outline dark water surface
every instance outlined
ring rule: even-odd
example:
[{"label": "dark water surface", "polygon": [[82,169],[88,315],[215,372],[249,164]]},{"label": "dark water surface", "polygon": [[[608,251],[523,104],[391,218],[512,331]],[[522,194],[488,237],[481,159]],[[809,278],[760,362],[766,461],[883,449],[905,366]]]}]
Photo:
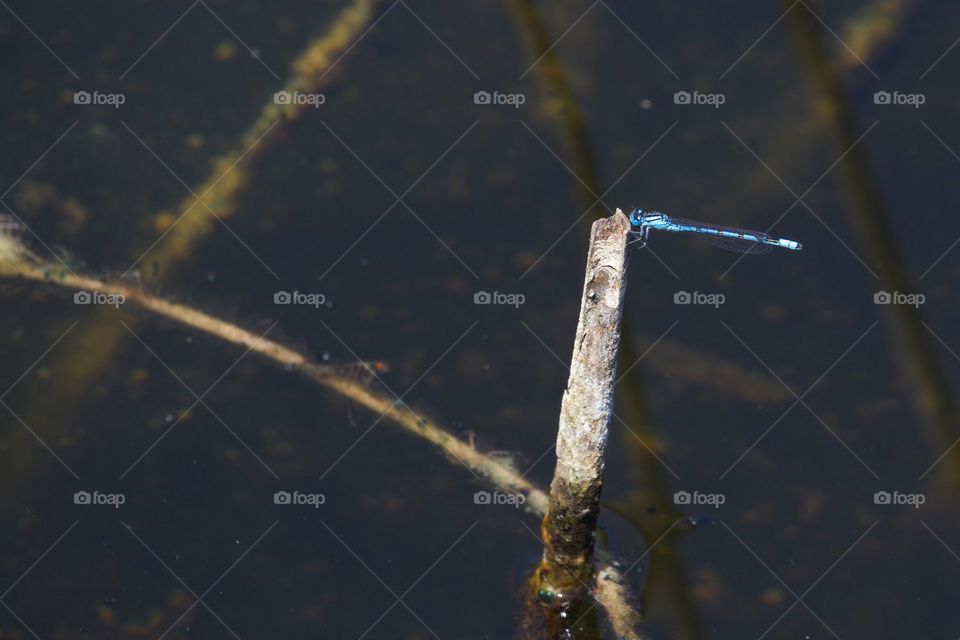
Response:
[{"label": "dark water surface", "polygon": [[[956,500],[958,423],[925,412],[910,343],[892,306],[876,304],[883,262],[861,229],[849,162],[861,154],[883,207],[860,207],[892,227],[912,294],[922,294],[919,330],[950,390],[960,374],[960,309],[957,305],[960,176],[958,104],[960,9],[948,3],[833,2],[821,12],[823,43],[851,114],[855,150],[840,136],[788,3],[566,1],[539,4],[556,56],[584,116],[607,207],[662,209],[675,215],[758,229],[803,242],[804,250],[743,258],[685,237],[657,235],[631,258],[628,318],[638,357],[658,341],[619,387],[604,493],[611,552],[637,567],[631,577],[655,638],[957,638],[960,628],[954,594],[960,566]],[[538,519],[510,506],[475,504],[474,493],[488,488],[423,442],[234,347],[131,308],[109,312],[73,304],[71,291],[3,282],[0,321],[0,467],[3,478],[0,638],[506,638],[517,634],[524,571],[540,554]],[[405,401],[476,437],[479,447],[507,451],[539,486],[549,484],[559,404],[578,314],[586,239],[576,166],[519,25],[503,3],[383,2],[374,25],[333,69],[322,106],[284,127],[282,138],[254,160],[240,208],[163,281],[160,292],[264,333],[332,362],[379,358],[392,366],[384,382]],[[44,244],[98,275],[120,274],[160,236],[153,215],[177,206],[210,172],[210,159],[230,148],[286,76],[290,61],[346,4],[342,2],[7,2],[0,9],[4,93],[0,182],[3,203],[37,233],[30,243],[48,258]],[[279,290],[323,293],[326,306],[276,306]],[[124,94],[120,108],[73,104],[80,90]],[[278,490],[325,495],[320,507],[273,504]],[[95,376],[74,380],[68,366],[74,358],[108,359]],[[122,506],[74,504],[78,490],[123,495]],[[129,325],[115,350],[97,343],[98,323]],[[521,306],[473,304],[479,291],[524,295]],[[520,106],[474,104],[478,90],[524,96]],[[677,293],[723,294],[722,306],[676,305]],[[721,106],[675,104],[680,91],[723,95]],[[880,91],[924,96],[919,108],[874,99]],[[630,418],[639,398],[649,405],[652,425]]]}]

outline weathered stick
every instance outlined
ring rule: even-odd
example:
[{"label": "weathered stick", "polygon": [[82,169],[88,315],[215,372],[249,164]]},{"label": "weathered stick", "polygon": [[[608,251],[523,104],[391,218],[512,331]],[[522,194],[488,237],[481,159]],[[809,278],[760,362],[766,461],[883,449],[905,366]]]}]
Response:
[{"label": "weathered stick", "polygon": [[608,429],[612,414],[617,355],[626,278],[628,218],[618,209],[613,216],[595,222],[592,228],[580,314],[567,387],[562,400],[556,451],[558,459],[551,487],[549,509],[543,523],[544,554],[540,569],[541,593],[566,595],[583,590],[583,585],[592,583],[594,538],[598,515]]},{"label": "weathered stick", "polygon": [[315,382],[349,399],[409,432],[432,443],[454,460],[460,462],[505,491],[524,495],[528,509],[539,514],[545,513],[547,506],[547,496],[509,464],[482,452],[432,419],[414,410],[394,397],[340,372],[337,367],[319,364],[300,352],[197,309],[153,295],[132,284],[105,280],[81,273],[74,273],[59,265],[41,260],[14,238],[0,234],[0,277],[17,277],[37,282],[54,284],[76,290],[121,296],[125,303],[136,304],[152,312],[237,345],[289,369],[299,371]]}]

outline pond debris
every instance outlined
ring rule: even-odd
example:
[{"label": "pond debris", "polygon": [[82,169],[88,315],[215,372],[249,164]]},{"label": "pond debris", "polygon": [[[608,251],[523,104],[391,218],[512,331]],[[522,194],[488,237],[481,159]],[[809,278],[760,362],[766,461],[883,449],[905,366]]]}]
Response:
[{"label": "pond debris", "polygon": [[861,67],[880,54],[899,37],[904,19],[912,5],[912,0],[870,0],[858,9],[842,26],[839,42],[845,43],[838,48],[840,71],[847,71]]}]

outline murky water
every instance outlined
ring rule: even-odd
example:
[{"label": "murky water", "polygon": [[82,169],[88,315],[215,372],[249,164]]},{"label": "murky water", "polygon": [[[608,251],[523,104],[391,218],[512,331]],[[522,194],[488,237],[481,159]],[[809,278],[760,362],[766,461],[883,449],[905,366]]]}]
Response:
[{"label": "murky water", "polygon": [[[804,250],[743,258],[686,237],[660,235],[632,255],[626,317],[635,362],[623,362],[604,490],[609,548],[627,567],[655,638],[829,637],[957,637],[960,618],[948,595],[960,569],[955,503],[960,427],[950,405],[960,367],[960,313],[956,305],[960,130],[956,124],[957,8],[892,1],[829,3],[812,29],[789,4],[558,2],[539,7],[552,47],[543,61],[507,3],[382,2],[367,31],[329,71],[322,104],[279,126],[277,138],[240,165],[250,172],[235,210],[178,263],[139,259],[176,220],[174,213],[281,86],[291,60],[335,18],[346,2],[36,3],[10,0],[0,11],[4,93],[0,187],[5,205],[29,226],[33,249],[95,274],[117,276],[135,267],[148,287],[334,363],[379,358],[392,367],[383,382],[396,394],[487,449],[502,451],[540,487],[550,484],[558,409],[578,312],[586,238],[582,148],[593,150],[603,206],[655,208],[686,217],[758,229],[803,242]],[[238,348],[127,306],[80,305],[61,287],[2,283],[0,465],[4,470],[0,631],[8,638],[159,637],[499,638],[515,636],[522,610],[523,573],[539,555],[538,520],[509,504],[477,504],[474,493],[487,489],[470,471],[393,426]],[[572,145],[564,108],[543,77],[552,59],[561,66],[589,137]],[[839,115],[817,70],[818,51],[846,101]],[[323,304],[274,304],[280,291],[323,295]],[[675,304],[681,292],[703,294],[716,304]],[[909,287],[888,292],[884,278],[892,268]],[[475,305],[478,292],[497,292],[503,304]],[[878,241],[887,225],[895,249]]]}]

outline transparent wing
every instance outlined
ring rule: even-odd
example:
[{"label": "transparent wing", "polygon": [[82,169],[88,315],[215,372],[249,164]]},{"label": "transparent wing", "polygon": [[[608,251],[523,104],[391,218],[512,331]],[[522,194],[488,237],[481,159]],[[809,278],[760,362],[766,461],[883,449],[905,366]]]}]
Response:
[{"label": "transparent wing", "polygon": [[[706,233],[695,233],[693,234],[709,243],[729,251],[741,253],[758,254],[770,253],[773,249],[772,245],[734,237],[729,237]],[[761,232],[682,218],[672,218],[673,222],[684,226],[747,234],[758,237],[765,236]]]},{"label": "transparent wing", "polygon": [[772,252],[773,246],[768,244],[737,238],[718,236],[710,234],[693,234],[709,243],[729,251],[748,254],[764,254]]}]

